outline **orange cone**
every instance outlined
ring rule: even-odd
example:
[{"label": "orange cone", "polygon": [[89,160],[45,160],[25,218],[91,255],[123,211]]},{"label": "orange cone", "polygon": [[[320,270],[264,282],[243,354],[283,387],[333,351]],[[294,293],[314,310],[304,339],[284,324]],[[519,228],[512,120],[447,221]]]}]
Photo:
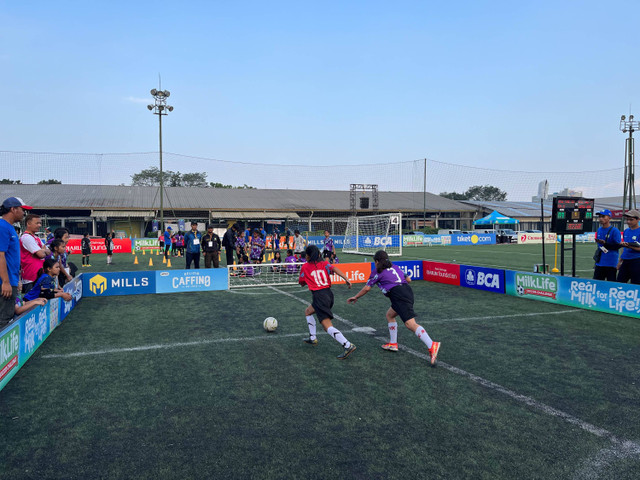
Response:
[{"label": "orange cone", "polygon": [[167,261],[167,265],[166,263],[167,268],[171,268],[172,264],[171,266],[171,262],[170,257]]},{"label": "orange cone", "polygon": [[163,256],[163,260],[162,263],[165,264],[167,263],[167,261],[166,257]]},{"label": "orange cone", "polygon": [[146,250],[143,249],[142,251],[143,257],[146,253]]},{"label": "orange cone", "polygon": [[152,266],[153,266],[152,258],[149,259],[149,264],[147,265]]},{"label": "orange cone", "polygon": [[139,264],[137,256],[135,256],[134,259],[134,265],[138,265]]}]

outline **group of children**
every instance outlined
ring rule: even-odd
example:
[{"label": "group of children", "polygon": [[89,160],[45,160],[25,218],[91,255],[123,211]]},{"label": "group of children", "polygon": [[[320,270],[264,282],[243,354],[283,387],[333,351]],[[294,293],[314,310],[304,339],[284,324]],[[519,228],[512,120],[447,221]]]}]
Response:
[{"label": "group of children", "polygon": [[[411,280],[398,266],[392,264],[386,252],[380,249],[374,256],[375,269],[371,274],[365,286],[354,296],[347,300],[347,304],[354,304],[376,284],[382,293],[390,299],[391,306],[386,313],[386,318],[391,341],[381,346],[385,351],[398,352],[396,319],[398,315],[404,323],[423,343],[427,348],[431,366],[436,365],[440,342],[434,342],[423,328],[416,322],[414,308],[414,294],[409,284]],[[348,288],[351,288],[351,282],[338,267],[322,259],[319,249],[313,245],[306,248],[305,253],[306,262],[300,268],[299,285],[308,287],[312,294],[312,303],[304,310],[310,335],[303,341],[313,346],[317,345],[315,313],[324,330],[344,348],[343,353],[336,358],[345,360],[356,348],[332,323],[333,315],[331,309],[334,303],[334,297],[331,288],[331,273],[335,274],[344,279]]]},{"label": "group of children", "polygon": [[[175,233],[169,233],[168,238],[165,232],[161,232],[159,238],[160,250],[164,252],[165,256],[169,255],[176,256],[184,256],[185,238],[185,233],[179,230]],[[169,226],[168,228],[169,232],[171,229]]]}]

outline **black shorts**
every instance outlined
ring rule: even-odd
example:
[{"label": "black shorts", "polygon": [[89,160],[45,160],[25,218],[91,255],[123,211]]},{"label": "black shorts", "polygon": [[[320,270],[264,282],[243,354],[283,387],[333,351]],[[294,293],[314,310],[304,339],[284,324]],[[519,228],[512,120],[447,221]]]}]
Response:
[{"label": "black shorts", "polygon": [[91,250],[83,249],[82,250],[82,255],[89,255],[91,254]]},{"label": "black shorts", "polygon": [[324,250],[323,253],[323,258],[331,258],[333,252],[332,252],[328,250]]},{"label": "black shorts", "polygon": [[403,322],[405,322],[416,317],[413,307],[414,303],[414,295],[411,287],[407,284],[402,284],[391,289],[386,295],[391,301],[391,307],[400,317]]},{"label": "black shorts", "polygon": [[326,319],[334,319],[331,309],[334,303],[334,295],[330,288],[324,288],[324,289],[312,291],[312,306],[316,313],[320,322]]}]

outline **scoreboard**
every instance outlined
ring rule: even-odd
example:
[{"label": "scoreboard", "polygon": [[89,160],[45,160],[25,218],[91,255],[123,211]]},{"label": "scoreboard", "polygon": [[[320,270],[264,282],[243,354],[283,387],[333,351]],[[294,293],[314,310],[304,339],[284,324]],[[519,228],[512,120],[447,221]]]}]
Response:
[{"label": "scoreboard", "polygon": [[594,199],[589,199],[578,197],[554,197],[553,201],[551,225],[551,231],[558,234],[579,234],[592,231],[594,210]]}]

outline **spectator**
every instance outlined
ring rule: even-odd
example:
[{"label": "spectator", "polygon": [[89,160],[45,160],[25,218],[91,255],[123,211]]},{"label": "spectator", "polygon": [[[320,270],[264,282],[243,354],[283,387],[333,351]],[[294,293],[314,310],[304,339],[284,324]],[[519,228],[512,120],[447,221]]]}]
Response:
[{"label": "spectator", "polygon": [[111,232],[108,232],[105,238],[105,245],[107,252],[107,265],[112,265],[112,258],[114,247],[113,237]]},{"label": "spectator", "polygon": [[54,230],[54,240],[63,240],[65,248],[61,254],[59,259],[60,261],[60,267],[64,274],[60,276],[61,286],[72,279],[75,275],[77,271],[77,267],[74,263],[68,262],[68,253],[66,250],[66,246],[68,243],[70,237],[68,229],[61,227]]},{"label": "spectator", "polygon": [[82,260],[82,266],[90,267],[91,242],[88,233],[84,233],[83,238],[81,242]]},{"label": "spectator", "polygon": [[223,236],[222,244],[225,248],[227,266],[231,266],[233,263],[233,253],[235,249],[236,236],[239,231],[239,226],[234,223],[230,228],[229,227]]},{"label": "spectator", "polygon": [[164,233],[161,228],[158,232],[158,238],[160,250],[164,251]]},{"label": "spectator", "polygon": [[0,211],[1,216],[0,223],[0,278],[2,282],[0,302],[0,330],[10,323],[14,317],[16,301],[18,294],[18,290],[20,271],[21,249],[19,237],[12,224],[21,221],[24,217],[24,210],[31,210],[32,207],[25,205],[21,199],[16,197],[8,197],[2,204]]},{"label": "spectator", "polygon": [[46,227],[45,230],[45,234],[46,236],[45,241],[48,245],[54,239],[54,235],[51,231],[49,227]]},{"label": "spectator", "polygon": [[594,256],[595,264],[593,279],[600,280],[616,281],[616,268],[618,261],[618,249],[620,248],[621,236],[620,231],[614,226],[610,225],[611,215],[611,211],[607,209],[597,212],[600,226],[596,234],[596,241],[598,247]]},{"label": "spectator", "polygon": [[186,254],[185,258],[186,260],[186,269],[190,269],[192,261],[194,264],[194,268],[199,269],[200,253],[200,246],[202,235],[198,232],[197,227],[197,222],[191,222],[191,230],[185,236]]},{"label": "spectator", "polygon": [[172,229],[172,228],[173,227],[167,226],[163,236],[164,248],[164,255],[165,259],[167,259],[169,255],[171,249],[172,243],[171,235]]},{"label": "spectator", "polygon": [[179,256],[184,256],[184,234],[182,231],[178,231],[178,232],[176,236],[176,249],[178,253]]},{"label": "spectator", "polygon": [[64,286],[68,282],[72,280],[72,278],[66,266],[66,243],[61,239],[55,239],[51,244],[51,254],[46,257],[55,261],[59,262],[60,268],[59,267],[58,283],[60,287]]},{"label": "spectator", "polygon": [[202,238],[202,250],[204,254],[205,266],[207,268],[211,268],[212,261],[214,268],[219,268],[219,258],[221,247],[221,241],[218,235],[213,232],[213,225],[207,225],[207,233]]},{"label": "spectator", "polygon": [[172,256],[176,256],[177,254],[177,236],[178,232],[177,232],[171,236],[171,252]]},{"label": "spectator", "polygon": [[618,271],[617,282],[626,283],[630,280],[632,284],[640,284],[640,229],[639,225],[640,215],[640,211],[633,209],[624,214],[628,227],[623,234],[623,242],[620,244],[624,249],[618,262]]},{"label": "spectator", "polygon": [[33,286],[37,278],[38,271],[42,266],[44,260],[51,252],[43,243],[41,239],[36,234],[40,231],[41,225],[41,220],[39,215],[33,214],[28,214],[25,218],[25,232],[20,238],[20,246],[23,293],[27,293]]},{"label": "spectator", "polygon": [[273,238],[272,243],[274,251],[278,251],[279,249],[279,232],[278,227],[274,225],[272,233]]},{"label": "spectator", "polygon": [[42,267],[38,273],[38,279],[35,283],[34,287],[24,296],[24,301],[30,301],[40,297],[43,298],[49,299],[61,297],[66,301],[70,301],[72,297],[70,293],[64,291],[57,285],[56,278],[61,274],[59,262],[51,258],[47,258],[43,263]]},{"label": "spectator", "polygon": [[14,313],[16,317],[28,311],[32,308],[39,305],[44,306],[47,302],[47,298],[37,298],[33,300],[27,301],[26,302],[18,295],[16,299],[15,305],[15,309]]}]

